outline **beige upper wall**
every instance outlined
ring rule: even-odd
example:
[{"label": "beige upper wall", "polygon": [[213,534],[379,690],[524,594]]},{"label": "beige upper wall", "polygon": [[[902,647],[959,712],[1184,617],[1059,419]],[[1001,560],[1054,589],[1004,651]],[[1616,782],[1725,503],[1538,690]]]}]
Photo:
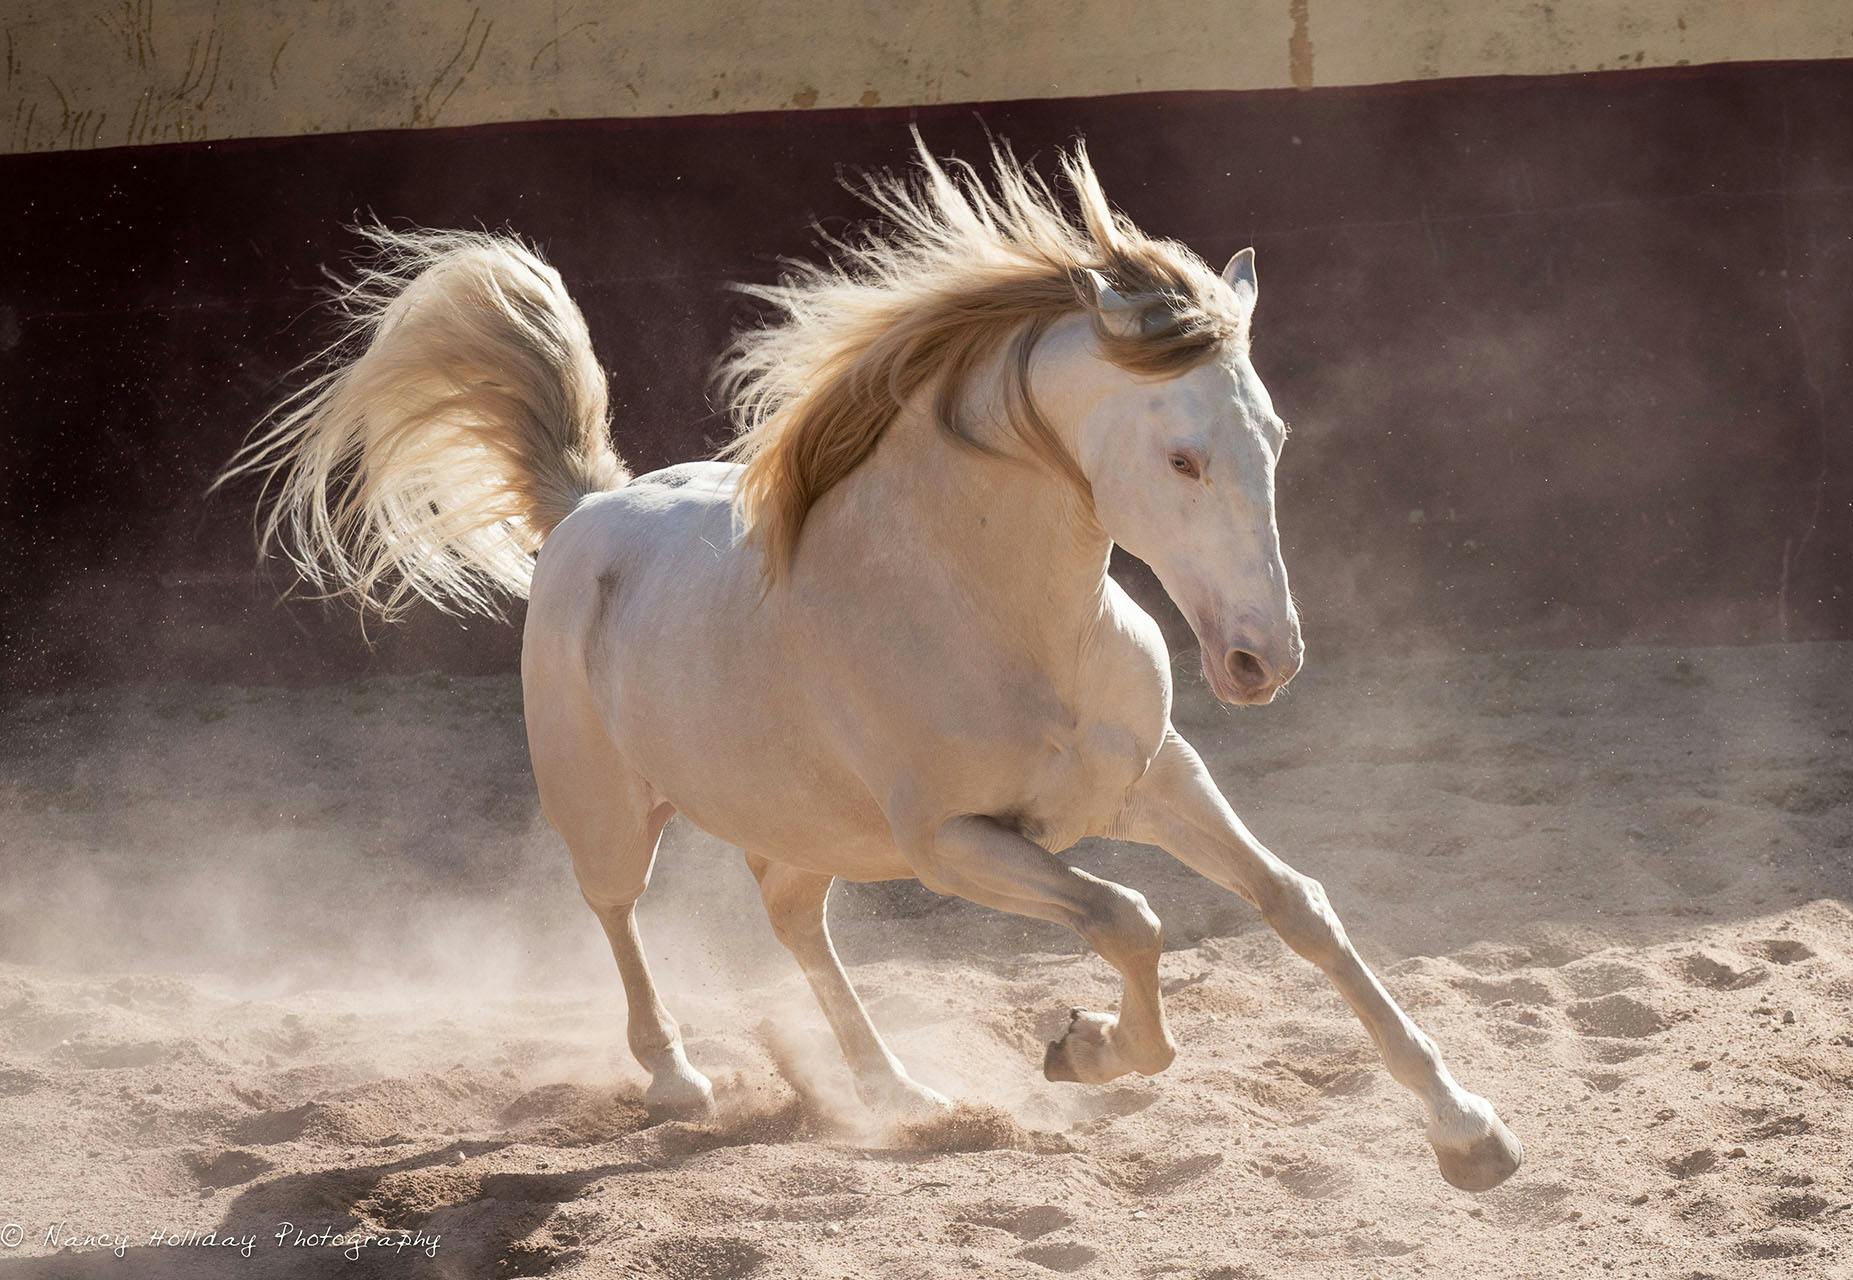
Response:
[{"label": "beige upper wall", "polygon": [[1853,5],[1844,0],[1558,0],[1557,4],[1446,0],[970,0],[957,4],[860,0],[376,0],[0,0],[5,114],[0,153],[560,117],[631,116],[950,102],[1152,91],[1307,87],[1497,74],[1538,74],[1730,61],[1853,57]]}]

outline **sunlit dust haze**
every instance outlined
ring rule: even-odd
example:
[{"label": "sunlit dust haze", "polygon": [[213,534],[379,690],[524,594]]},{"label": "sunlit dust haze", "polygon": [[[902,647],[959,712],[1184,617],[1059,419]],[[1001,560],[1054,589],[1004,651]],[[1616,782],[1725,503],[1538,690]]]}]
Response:
[{"label": "sunlit dust haze", "polygon": [[[956,72],[916,107],[869,84],[751,81],[777,112],[494,123],[7,155],[30,195],[0,213],[0,963],[0,1221],[30,1228],[0,1280],[311,1280],[323,1276],[867,1280],[961,1276],[1327,1280],[1331,1277],[1831,1276],[1853,1251],[1853,365],[1853,63],[1754,59],[1635,72],[1636,42],[1506,75],[1507,29],[1456,1],[1343,27],[1367,7],[1303,1],[1213,14],[1248,56],[1251,20],[1295,70],[1265,93],[1168,91],[1155,56],[1106,93],[1035,71],[1034,97],[955,103]],[[252,569],[252,487],[207,485],[324,338],[314,292],[353,249],[357,209],[394,225],[506,228],[533,239],[582,310],[610,385],[614,443],[637,472],[710,454],[729,434],[707,374],[731,331],[761,314],[727,282],[764,283],[865,213],[837,177],[907,162],[913,124],[940,153],[980,161],[995,136],[1032,161],[1084,135],[1109,195],[1141,226],[1221,262],[1257,248],[1253,361],[1290,429],[1277,469],[1280,542],[1304,625],[1307,665],[1272,707],[1228,709],[1204,689],[1190,632],[1144,567],[1117,554],[1113,570],[1171,639],[1176,724],[1259,840],[1323,886],[1357,950],[1469,1089],[1494,1101],[1527,1152],[1510,1182],[1476,1196],[1441,1181],[1414,1102],[1331,985],[1241,901],[1157,848],[1089,839],[1065,857],[1145,895],[1164,928],[1159,977],[1178,1057],[1164,1072],[1088,1087],[1045,1080],[1043,1054],[1076,1009],[1113,1010],[1121,979],[1068,930],[897,883],[834,886],[829,924],[851,980],[898,1059],[956,1106],[924,1121],[871,1113],[798,966],[774,937],[742,854],[674,818],[637,914],[655,980],[718,1104],[707,1118],[651,1114],[611,950],[535,797],[517,674],[521,628],[416,612],[364,636],[350,610],[298,597],[280,560]],[[463,10],[389,88],[423,84],[466,35],[497,102],[619,31],[560,13],[528,25]],[[251,1257],[148,1244],[154,1227],[258,1236],[286,1222],[442,1236],[424,1260],[264,1246]],[[1331,83],[1348,43],[1383,44],[1429,66],[1420,80]],[[1550,28],[1549,58],[1590,37],[1558,6],[1509,7]],[[860,71],[927,83],[884,28]],[[123,1252],[44,1241],[56,1223],[134,1233]],[[1698,28],[1720,7],[1653,2],[1628,8]],[[983,27],[986,66],[1018,66],[1019,39]],[[238,83],[287,82],[301,43]],[[1015,34],[1036,6],[980,4]],[[1082,63],[1132,65],[1098,40]],[[1815,28],[1769,22],[1796,49]]]}]

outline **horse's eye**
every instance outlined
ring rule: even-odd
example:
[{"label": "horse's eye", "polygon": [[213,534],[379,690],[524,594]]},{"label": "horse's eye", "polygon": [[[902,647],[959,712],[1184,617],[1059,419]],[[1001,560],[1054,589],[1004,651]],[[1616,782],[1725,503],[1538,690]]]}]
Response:
[{"label": "horse's eye", "polygon": [[1195,460],[1185,453],[1172,453],[1169,458],[1171,467],[1176,473],[1191,479],[1197,479],[1200,475],[1200,469]]}]

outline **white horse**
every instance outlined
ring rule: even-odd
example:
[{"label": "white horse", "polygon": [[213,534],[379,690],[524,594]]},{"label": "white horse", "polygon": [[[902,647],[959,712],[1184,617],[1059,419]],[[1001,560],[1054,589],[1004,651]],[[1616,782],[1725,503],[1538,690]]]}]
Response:
[{"label": "white horse", "polygon": [[1226,704],[1266,704],[1300,667],[1303,649],[1274,522],[1274,473],[1286,431],[1248,357],[1257,282],[1251,249],[1217,274],[1182,245],[1145,236],[1108,205],[1081,149],[1062,159],[1077,213],[1001,150],[992,182],[922,153],[919,174],[868,183],[884,226],[835,243],[837,260],[756,290],[776,319],[739,337],[723,368],[740,433],[728,455],[631,479],[608,441],[605,384],[582,317],[553,269],[516,240],[480,234],[370,231],[383,257],[348,289],[346,357],[281,409],[228,470],[268,476],[267,542],[280,536],[308,580],[391,615],[413,599],[494,614],[503,594],[529,597],[522,665],[530,753],[544,811],[569,847],[579,886],[607,933],[629,1001],[628,1038],[658,1107],[704,1109],[712,1099],[651,979],[634,917],[664,825],[675,812],[746,853],[776,933],[804,970],[869,1105],[906,1111],[946,1101],[912,1079],[873,1026],[835,954],[824,917],[831,881],[916,878],[934,891],[1070,927],[1124,976],[1117,1014],[1078,1011],[1043,1063],[1048,1079],[1095,1083],[1163,1070],[1175,1056],[1157,981],[1161,928],[1141,894],[1067,865],[1056,855],[1087,835],[1156,844],[1256,907],[1287,944],[1326,973],[1376,1042],[1391,1075],[1420,1099],[1443,1176],[1460,1188],[1488,1189],[1518,1168],[1522,1149],[1487,1101],[1456,1084],[1437,1050],[1358,957],[1319,883],[1291,869],[1249,833],[1171,720],[1170,664],[1158,627],[1106,573],[1115,542],[1150,564],[1196,632],[1209,686]]}]

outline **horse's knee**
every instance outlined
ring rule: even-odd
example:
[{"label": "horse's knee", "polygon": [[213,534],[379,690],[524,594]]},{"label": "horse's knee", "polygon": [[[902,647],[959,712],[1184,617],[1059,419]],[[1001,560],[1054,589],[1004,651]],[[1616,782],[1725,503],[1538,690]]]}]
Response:
[{"label": "horse's knee", "polygon": [[1114,962],[1155,962],[1162,949],[1162,925],[1142,894],[1130,888],[1104,881],[1086,904],[1075,928],[1094,950]]},{"label": "horse's knee", "polygon": [[1266,920],[1292,949],[1322,969],[1338,961],[1348,945],[1342,925],[1332,908],[1322,884],[1315,879],[1289,870],[1272,880],[1266,887],[1260,906]]}]

